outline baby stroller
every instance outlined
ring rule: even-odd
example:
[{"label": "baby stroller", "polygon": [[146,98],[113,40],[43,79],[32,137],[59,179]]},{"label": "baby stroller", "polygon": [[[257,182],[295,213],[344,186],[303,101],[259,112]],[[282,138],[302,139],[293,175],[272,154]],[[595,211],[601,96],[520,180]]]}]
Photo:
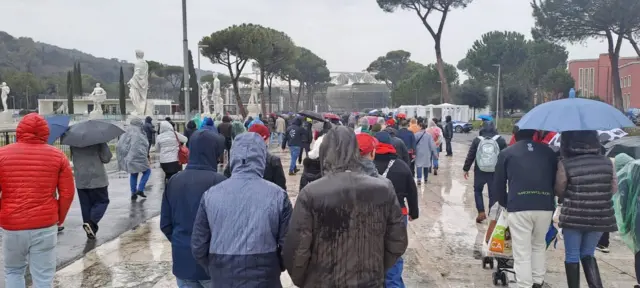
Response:
[{"label": "baby stroller", "polygon": [[[504,208],[500,207],[497,201],[492,207],[489,214],[490,223],[483,242],[483,254],[482,263],[483,269],[487,269],[487,265],[490,269],[494,269],[494,258],[497,263],[496,271],[493,272],[492,276],[493,284],[496,285],[508,286],[509,282],[507,275],[507,273],[515,274],[513,267],[513,257],[495,256],[489,251],[489,241],[496,225],[499,217]],[[505,245],[511,245],[511,238],[508,228],[505,233]]]}]

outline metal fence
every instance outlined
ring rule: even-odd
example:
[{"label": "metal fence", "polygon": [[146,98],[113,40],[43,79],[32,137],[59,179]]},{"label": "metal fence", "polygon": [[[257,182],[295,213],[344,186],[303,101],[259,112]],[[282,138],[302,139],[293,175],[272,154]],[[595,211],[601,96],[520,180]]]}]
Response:
[{"label": "metal fence", "polygon": [[[0,146],[3,146],[15,143],[17,142],[16,131],[16,129],[1,129],[0,132]],[[59,139],[52,144],[52,145],[61,150],[70,158],[70,150],[69,146],[61,144]]]}]

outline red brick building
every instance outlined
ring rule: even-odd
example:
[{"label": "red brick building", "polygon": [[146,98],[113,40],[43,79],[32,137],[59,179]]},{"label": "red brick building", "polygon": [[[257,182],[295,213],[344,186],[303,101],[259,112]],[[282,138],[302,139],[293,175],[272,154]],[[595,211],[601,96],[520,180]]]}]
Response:
[{"label": "red brick building", "polygon": [[[602,54],[596,59],[578,59],[568,61],[568,66],[569,72],[576,82],[575,89],[581,91],[582,95],[593,96],[598,96],[607,103],[614,104],[613,89],[611,78],[611,66],[608,54]],[[636,108],[640,108],[640,58],[636,57],[621,57],[619,63],[620,79],[616,79],[621,83],[623,98],[623,107],[626,109],[631,107]]]}]

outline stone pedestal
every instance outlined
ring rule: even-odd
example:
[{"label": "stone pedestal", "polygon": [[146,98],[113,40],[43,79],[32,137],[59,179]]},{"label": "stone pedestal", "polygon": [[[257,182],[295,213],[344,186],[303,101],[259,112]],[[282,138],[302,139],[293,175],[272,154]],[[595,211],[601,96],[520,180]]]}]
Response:
[{"label": "stone pedestal", "polygon": [[14,122],[13,115],[11,111],[3,111],[1,112],[0,113],[0,124],[13,124]]},{"label": "stone pedestal", "polygon": [[99,111],[93,110],[95,111],[90,112],[89,115],[89,119],[104,119],[103,113]]}]

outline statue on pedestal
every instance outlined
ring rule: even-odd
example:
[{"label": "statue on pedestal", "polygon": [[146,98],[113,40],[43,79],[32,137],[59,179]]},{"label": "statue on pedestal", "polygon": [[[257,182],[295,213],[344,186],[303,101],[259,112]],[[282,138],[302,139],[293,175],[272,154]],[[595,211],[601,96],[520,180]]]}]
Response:
[{"label": "statue on pedestal", "polygon": [[131,114],[137,116],[141,116],[146,114],[147,98],[149,73],[148,64],[144,59],[144,52],[140,50],[136,50],[136,57],[137,61],[134,67],[134,72],[132,78],[129,80],[128,85],[130,89],[130,94],[129,96],[135,109]]},{"label": "statue on pedestal", "polygon": [[218,74],[214,72],[213,77],[214,77],[213,84],[212,99],[214,102],[214,112],[218,114],[219,115],[223,115],[224,106],[224,102],[221,95],[220,81],[218,78]]},{"label": "statue on pedestal", "polygon": [[201,89],[201,97],[202,113],[205,114],[211,114],[210,107],[210,102],[208,94],[209,92],[209,87],[210,89],[209,83],[206,82],[202,84]]},{"label": "statue on pedestal", "polygon": [[94,108],[92,112],[91,110],[91,114],[98,114],[103,115],[102,104],[106,99],[107,94],[105,90],[102,88],[100,83],[96,83],[96,85],[94,89],[90,95],[94,103]]},{"label": "statue on pedestal", "polygon": [[260,106],[257,101],[257,96],[259,88],[259,82],[257,81],[253,81],[252,84],[250,97],[247,105],[248,115],[254,117],[259,115],[260,113]]},{"label": "statue on pedestal", "polygon": [[10,92],[10,87],[5,83],[7,82],[2,82],[2,84],[0,86],[0,95],[2,102],[3,107],[3,111],[7,111],[8,109],[7,101],[8,95]]}]

